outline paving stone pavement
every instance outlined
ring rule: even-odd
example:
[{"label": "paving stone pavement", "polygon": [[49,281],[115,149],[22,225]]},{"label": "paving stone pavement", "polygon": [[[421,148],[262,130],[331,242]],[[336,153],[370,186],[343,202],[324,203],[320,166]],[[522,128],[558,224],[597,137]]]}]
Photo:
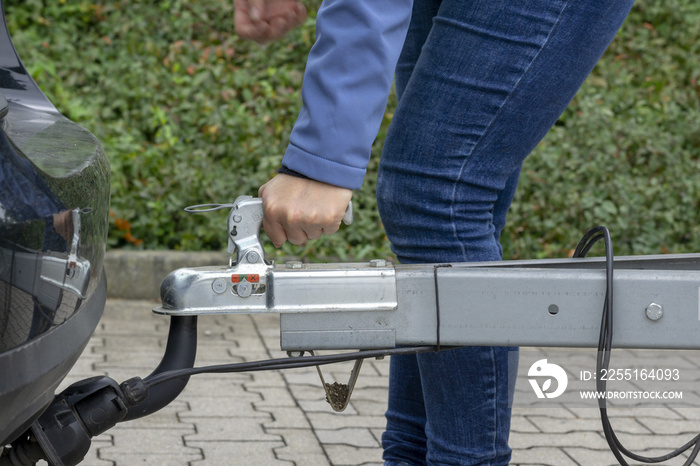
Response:
[{"label": "paving stone pavement", "polygon": [[[129,466],[142,464],[167,466],[268,465],[302,466],[382,465],[380,440],[383,429],[388,380],[388,359],[365,361],[349,406],[344,413],[335,413],[325,401],[325,396],[315,368],[228,374],[206,374],[193,377],[185,390],[173,403],[152,416],[119,425],[94,440],[83,466]],[[598,412],[594,404],[575,406],[565,403],[552,403],[545,408],[518,401],[532,390],[529,384],[519,376],[514,406],[510,442],[514,450],[512,465],[604,465],[617,464],[604,439]],[[613,355],[614,361],[627,367],[644,367],[652,359],[665,366],[679,368],[682,378],[677,389],[683,390],[683,401],[652,406],[639,404],[610,409],[613,424],[622,443],[646,455],[662,454],[690,440],[700,429],[700,359],[692,352],[646,352],[619,350]],[[151,313],[156,302],[109,299],[102,319],[88,347],[62,386],[97,374],[106,374],[120,382],[136,375],[145,376],[156,366],[162,356],[168,329],[168,318]],[[287,357],[279,348],[279,317],[273,314],[225,315],[199,317],[197,366]],[[536,349],[521,351],[519,373],[526,378],[530,359],[549,356],[552,361],[566,359],[572,386],[576,386],[578,367],[589,367],[591,352]],[[351,368],[351,363],[323,367],[326,381],[347,381]],[[682,460],[665,464],[682,464]]]}]

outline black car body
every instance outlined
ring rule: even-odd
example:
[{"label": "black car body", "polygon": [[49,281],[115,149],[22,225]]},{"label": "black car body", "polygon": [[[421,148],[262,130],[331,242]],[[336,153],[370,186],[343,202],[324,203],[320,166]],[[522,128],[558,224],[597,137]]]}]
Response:
[{"label": "black car body", "polygon": [[106,282],[103,265],[109,214],[109,164],[102,148],[91,133],[61,115],[41,91],[23,65],[13,45],[3,16],[0,29],[0,450],[29,427],[54,398],[56,388],[67,374],[88,342],[103,312],[106,296]]}]

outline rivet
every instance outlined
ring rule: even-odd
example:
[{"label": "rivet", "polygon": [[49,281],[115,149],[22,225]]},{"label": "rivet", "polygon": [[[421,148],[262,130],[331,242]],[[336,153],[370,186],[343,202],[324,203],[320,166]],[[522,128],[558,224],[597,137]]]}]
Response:
[{"label": "rivet", "polygon": [[647,318],[653,321],[656,321],[663,317],[664,313],[663,308],[660,304],[654,303],[650,303],[645,310]]},{"label": "rivet", "polygon": [[227,287],[227,284],[225,280],[221,278],[218,278],[213,281],[212,286],[213,291],[218,294],[221,294],[225,292]]}]

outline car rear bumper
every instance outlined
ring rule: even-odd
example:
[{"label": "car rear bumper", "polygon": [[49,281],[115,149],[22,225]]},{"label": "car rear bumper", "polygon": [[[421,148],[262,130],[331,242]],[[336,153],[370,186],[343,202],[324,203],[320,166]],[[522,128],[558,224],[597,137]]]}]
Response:
[{"label": "car rear bumper", "polygon": [[0,398],[0,411],[3,421],[0,425],[0,445],[4,445],[26,430],[33,421],[53,399],[56,388],[67,374],[86,346],[103,312],[106,299],[106,279],[103,272],[94,291],[78,310],[66,321],[20,346],[0,354]]}]

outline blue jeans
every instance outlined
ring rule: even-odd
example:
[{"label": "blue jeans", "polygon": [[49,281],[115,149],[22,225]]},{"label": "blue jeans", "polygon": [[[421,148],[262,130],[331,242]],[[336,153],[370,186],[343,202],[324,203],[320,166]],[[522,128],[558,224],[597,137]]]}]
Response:
[{"label": "blue jeans", "polygon": [[[503,256],[499,240],[514,193],[523,161],[559,117],[617,32],[634,0],[415,0],[410,28],[396,71],[396,86],[399,102],[384,145],[378,178],[377,197],[384,228],[401,263],[432,263],[498,260]],[[510,449],[507,442],[510,422],[509,398],[515,381],[511,373],[509,378],[508,353],[515,348],[471,347],[434,354],[392,357],[387,425],[383,438],[385,465],[499,465],[509,463]]]}]

